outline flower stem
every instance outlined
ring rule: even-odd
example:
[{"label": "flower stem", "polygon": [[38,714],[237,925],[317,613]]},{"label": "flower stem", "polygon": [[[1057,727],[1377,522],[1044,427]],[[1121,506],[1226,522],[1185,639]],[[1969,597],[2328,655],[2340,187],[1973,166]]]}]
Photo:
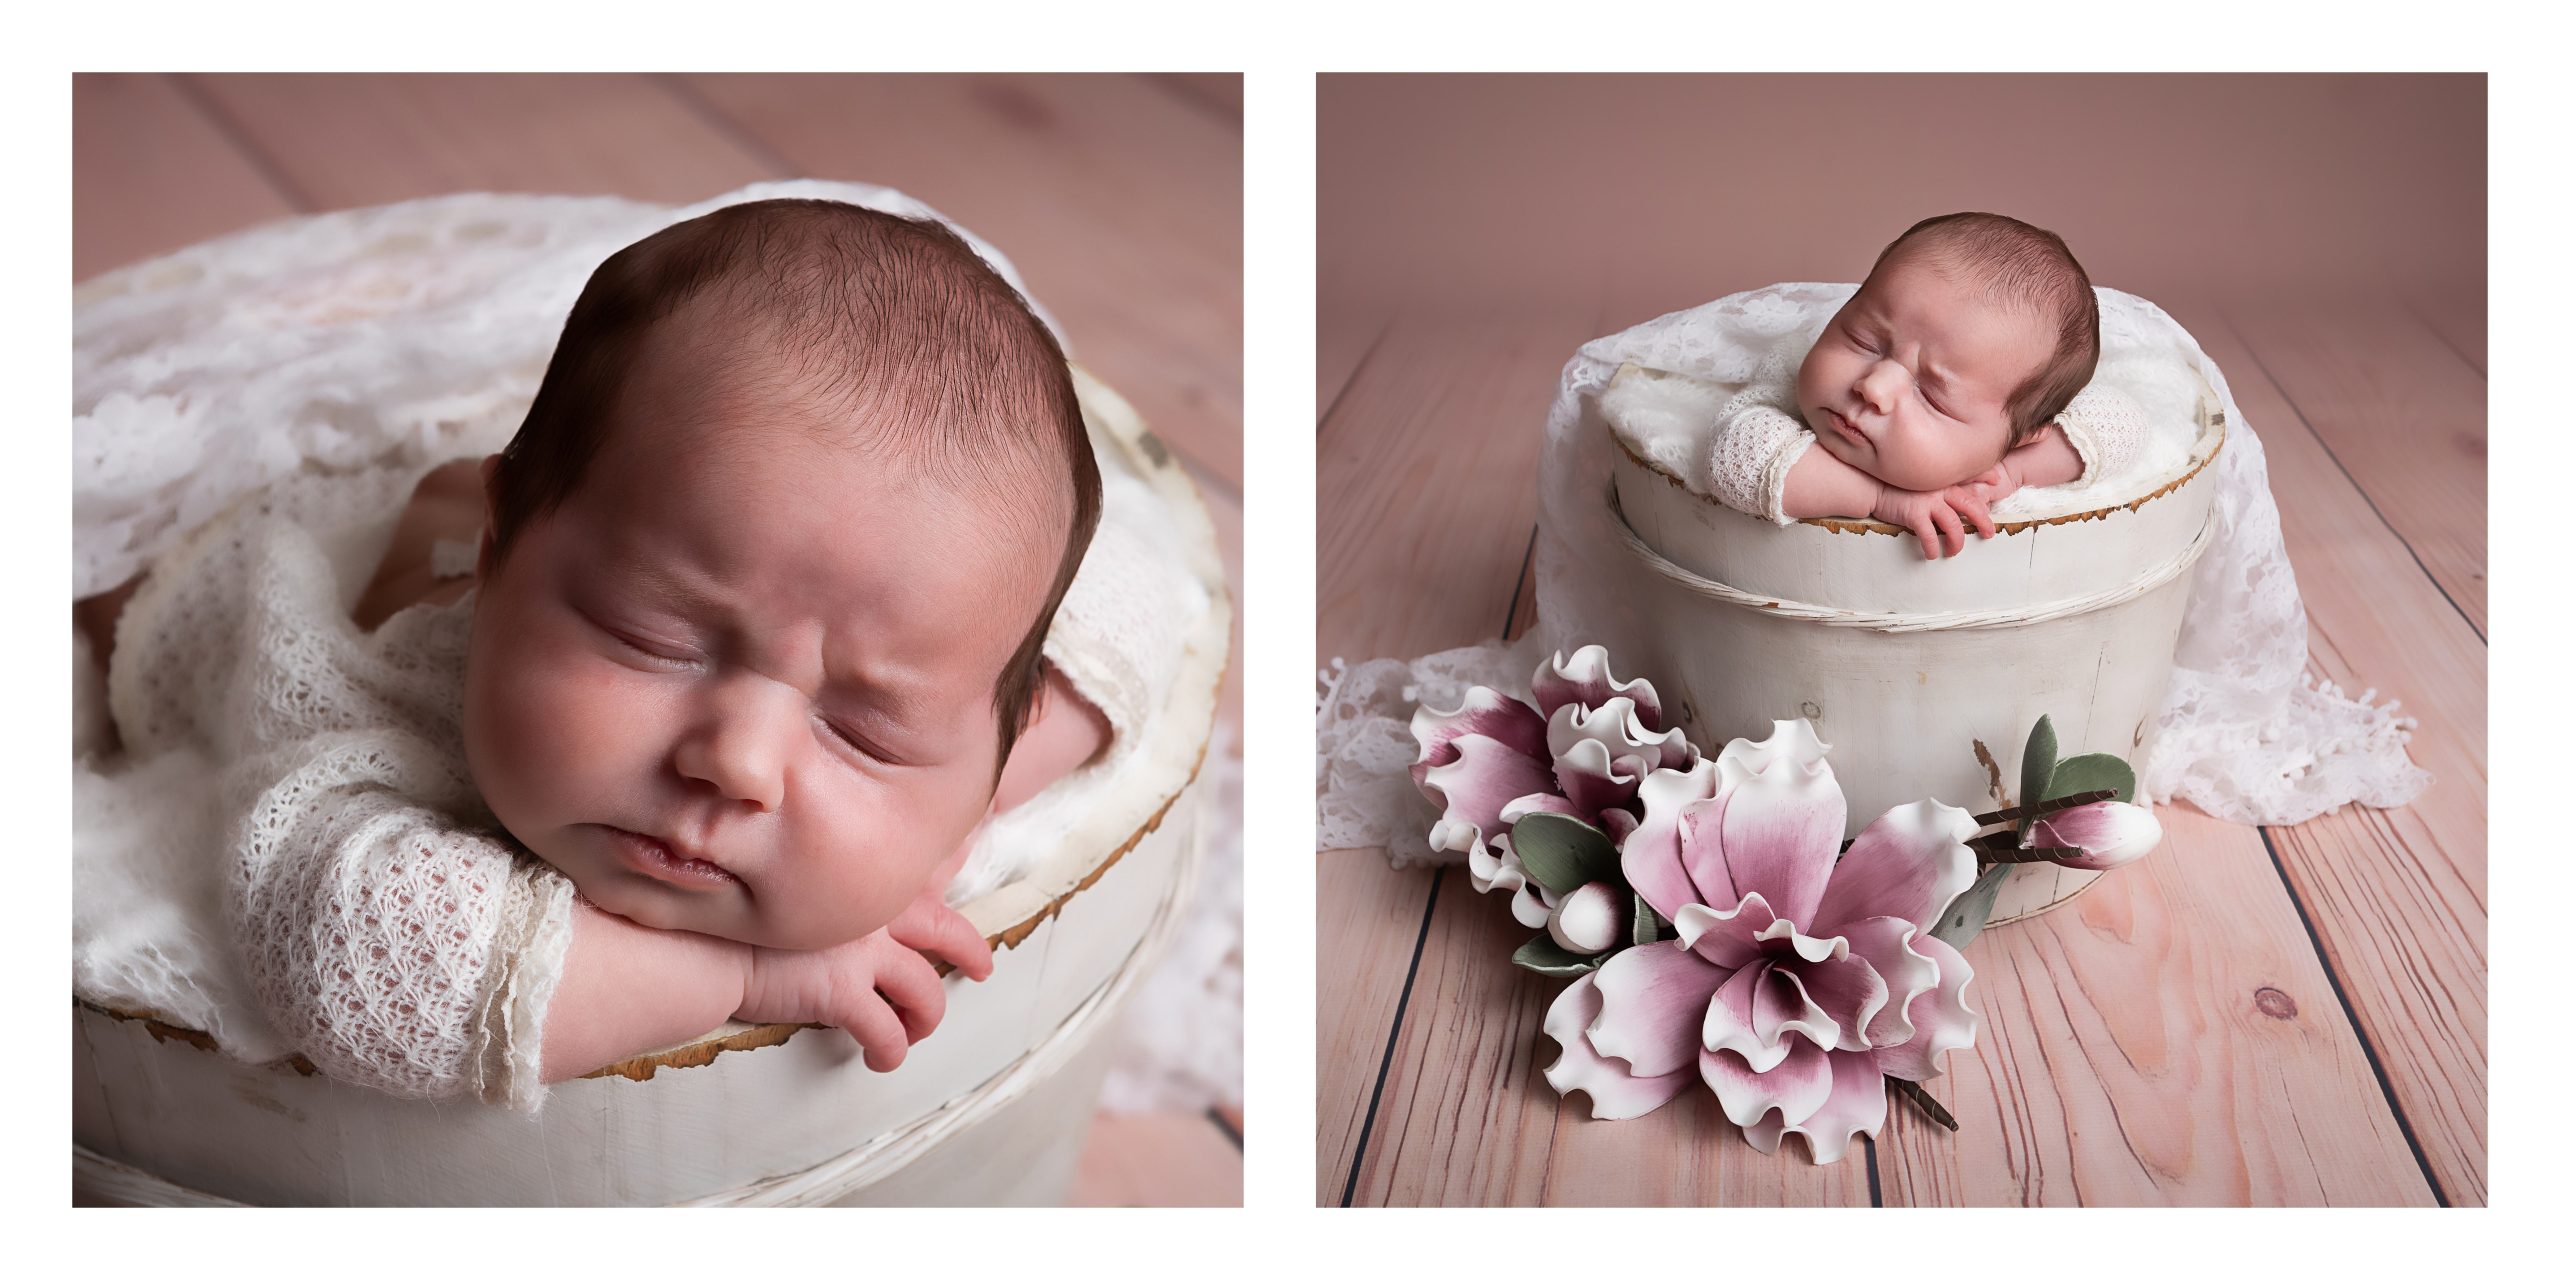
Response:
[{"label": "flower stem", "polygon": [[2114,799],[2119,793],[2115,788],[2105,788],[2047,800],[2031,805],[2008,808],[1972,816],[1977,825],[1986,826],[2009,821],[2026,821],[2068,808]]},{"label": "flower stem", "polygon": [[1966,842],[1976,851],[1979,862],[1986,865],[2049,862],[2080,855],[2084,850],[2070,846],[2024,847],[2017,844],[2016,832],[1998,832]]},{"label": "flower stem", "polygon": [[1888,1075],[1886,1081],[1925,1117],[1952,1132],[1960,1129],[1958,1123],[1948,1110],[1913,1081]]}]

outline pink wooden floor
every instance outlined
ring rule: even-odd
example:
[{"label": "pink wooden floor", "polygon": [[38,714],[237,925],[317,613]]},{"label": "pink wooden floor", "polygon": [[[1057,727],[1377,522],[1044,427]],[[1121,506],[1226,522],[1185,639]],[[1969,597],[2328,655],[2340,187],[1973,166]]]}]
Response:
[{"label": "pink wooden floor", "polygon": [[[875,182],[908,191],[1001,246],[1060,321],[1080,361],[1122,392],[1186,463],[1210,504],[1241,613],[1241,84],[1239,76],[528,76],[83,75],[74,78],[75,279],[276,218],[465,191],[607,194],[684,204],[756,181],[801,176]],[[1240,1204],[1241,1114],[1104,1116],[1085,1150],[1074,1198],[1086,1204]],[[1240,681],[1229,679],[1221,717],[1238,720]]]},{"label": "pink wooden floor", "polygon": [[[2435,781],[2406,808],[2350,809],[2296,827],[2246,827],[2168,805],[2161,848],[2055,912],[1986,933],[1969,951],[1986,1011],[1981,1045],[1930,1086],[1964,1125],[1950,1135],[1897,1108],[1880,1138],[1829,1167],[1753,1153],[1699,1089],[1639,1122],[1599,1122],[1546,1087],[1540,1017],[1559,984],[1508,964],[1520,934],[1498,898],[1473,894],[1464,870],[1392,872],[1374,849],[1319,852],[1318,1200],[1321,1204],[2474,1205],[2485,1203],[2485,275],[2347,279],[2320,290],[2252,268],[2253,241],[2199,267],[2197,246],[2125,253],[2182,210],[2122,198],[2171,180],[2127,159],[2098,198],[2034,215],[2068,235],[2098,280],[2159,302],[2217,359],[2263,444],[2311,625],[2312,671],[2355,692],[2374,686],[2421,723],[2410,753]],[[1770,125],[1720,166],[1653,167],[1618,206],[1594,195],[1603,162],[1568,169],[1562,151],[1633,119],[1625,152],[1676,150],[1664,80],[1623,89],[1587,80],[1522,96],[1515,85],[1345,86],[1330,76],[1319,89],[1324,272],[1318,400],[1320,656],[1408,656],[1520,632],[1529,618],[1536,445],[1559,370],[1577,344],[1677,307],[1781,279],[1857,279],[1882,243],[1917,218],[1958,208],[2032,209],[2021,182],[1933,153],[1863,155],[1862,191],[1935,178],[1939,187],[1877,235],[1840,250],[1761,196],[1817,188],[1816,169],[1842,158],[1820,121],[1891,110],[1922,132],[1952,106],[1899,91],[1862,100],[1855,84],[1698,86],[1684,110]],[[2014,86],[1960,84],[1981,155],[2047,154],[2135,119],[2182,131],[2181,171],[2233,169],[2293,152],[2355,154],[2302,122],[2379,109],[2352,94],[2243,112],[2156,86],[2121,86],[2120,112],[2018,99]],[[1415,204],[1475,211],[1428,247],[1403,245]],[[1624,209],[1637,247],[1573,239],[1572,221],[1600,222]],[[2407,128],[2378,140],[2372,184],[2403,182],[2390,155],[2419,144]],[[1737,168],[1755,175],[1750,201],[1721,196],[1715,186]],[[1651,233],[1663,205],[1682,209],[1678,233]],[[1584,251],[1580,271],[1553,269],[1552,255]],[[1519,178],[1573,173],[1544,192]],[[1654,247],[1677,267],[1638,269]]]}]

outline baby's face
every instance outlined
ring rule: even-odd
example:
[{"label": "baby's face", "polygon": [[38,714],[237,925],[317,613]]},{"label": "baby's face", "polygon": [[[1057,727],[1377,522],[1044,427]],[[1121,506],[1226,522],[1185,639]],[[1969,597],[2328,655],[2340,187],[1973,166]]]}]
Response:
[{"label": "baby's face", "polygon": [[2005,399],[2052,355],[2055,339],[2051,327],[2031,314],[1988,304],[1976,287],[1910,254],[1887,262],[1835,316],[1799,368],[1797,394],[1801,414],[1828,452],[1891,486],[1914,491],[1935,490],[1970,479],[2003,458],[2011,438]]},{"label": "baby's face", "polygon": [[526,526],[479,592],[466,685],[465,734],[471,775],[501,823],[599,907],[642,924],[797,950],[832,945],[880,928],[917,898],[930,872],[986,815],[996,768],[995,683],[1044,599],[1059,547],[1041,559],[995,503],[829,441],[813,410],[659,359],[626,388],[620,422],[567,502]]}]

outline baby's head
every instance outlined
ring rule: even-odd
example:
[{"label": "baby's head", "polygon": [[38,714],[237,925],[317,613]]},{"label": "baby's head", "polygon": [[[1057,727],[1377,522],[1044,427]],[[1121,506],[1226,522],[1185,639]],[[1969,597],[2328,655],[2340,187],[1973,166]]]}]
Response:
[{"label": "baby's head", "polygon": [[1887,484],[1914,491],[1937,490],[1979,475],[2069,404],[2090,379],[2098,359],[2098,308],[2088,279],[2060,237],[2013,219],[1986,213],[1959,213],[1923,220],[1885,248],[1862,287],[1835,316],[1799,368],[1798,407],[1826,450]]},{"label": "baby's head", "polygon": [[471,776],[498,820],[598,906],[644,924],[793,949],[817,949],[876,930],[905,908],[986,814],[999,770],[1041,687],[1040,643],[1098,522],[1101,482],[1058,343],[1012,289],[949,229],[836,202],[775,200],[729,206],[658,232],[605,260],[577,300],[525,423],[486,474],[490,510],[466,682],[464,729]]}]

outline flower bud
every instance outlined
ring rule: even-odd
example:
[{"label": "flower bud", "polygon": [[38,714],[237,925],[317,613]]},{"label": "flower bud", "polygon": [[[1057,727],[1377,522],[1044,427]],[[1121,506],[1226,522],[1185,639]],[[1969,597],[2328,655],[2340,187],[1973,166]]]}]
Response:
[{"label": "flower bud", "polygon": [[1571,892],[1558,904],[1546,927],[1558,945],[1576,954],[1591,955],[1608,951],[1625,939],[1629,924],[1624,894],[1613,886],[1594,881]]},{"label": "flower bud", "polygon": [[2032,848],[2067,846],[2082,849],[2084,853],[2056,861],[2057,865],[2100,872],[2144,857],[2161,839],[2162,827],[2149,811],[2134,805],[2112,801],[2101,801],[2056,812],[2036,821],[2027,841]]}]

